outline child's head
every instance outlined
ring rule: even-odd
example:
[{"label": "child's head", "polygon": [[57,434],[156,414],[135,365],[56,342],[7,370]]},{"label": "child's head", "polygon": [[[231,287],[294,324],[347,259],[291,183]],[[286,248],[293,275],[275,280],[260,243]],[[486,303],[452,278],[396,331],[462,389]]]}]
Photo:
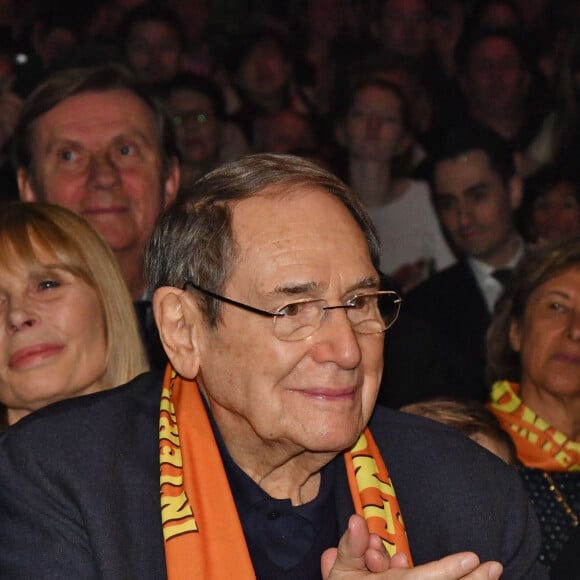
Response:
[{"label": "child's head", "polygon": [[451,398],[440,398],[411,404],[399,409],[404,412],[429,418],[461,431],[474,441],[499,457],[507,463],[514,466],[517,462],[517,456],[514,444],[508,433],[503,430],[496,418],[483,404],[478,402]]},{"label": "child's head", "polygon": [[578,178],[571,172],[556,166],[547,166],[532,176],[526,181],[524,198],[520,211],[521,215],[522,227],[527,238],[533,242],[555,242],[579,236],[580,232],[580,184]]}]

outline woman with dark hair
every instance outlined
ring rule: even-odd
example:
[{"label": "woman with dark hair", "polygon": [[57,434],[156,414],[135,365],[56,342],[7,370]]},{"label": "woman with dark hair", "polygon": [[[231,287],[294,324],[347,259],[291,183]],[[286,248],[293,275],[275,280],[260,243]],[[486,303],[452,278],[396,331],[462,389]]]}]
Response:
[{"label": "woman with dark hair", "polygon": [[524,187],[525,195],[519,213],[521,228],[527,241],[534,243],[541,242],[554,242],[580,236],[580,183],[577,177],[565,169],[555,165],[548,165],[527,179]]},{"label": "woman with dark hair", "polygon": [[212,78],[185,72],[179,74],[165,88],[165,98],[173,120],[181,164],[180,192],[188,192],[198,178],[225,162],[231,161],[249,153],[249,147],[240,128],[234,123],[228,120],[225,111],[225,99],[220,87]]},{"label": "woman with dark hair", "polygon": [[370,77],[359,82],[348,95],[342,108],[336,128],[337,138],[346,151],[345,179],[361,199],[377,229],[384,249],[381,259],[381,269],[395,280],[403,292],[407,292],[426,278],[430,271],[442,269],[454,263],[454,257],[445,240],[431,202],[429,189],[426,183],[410,179],[397,173],[396,159],[407,147],[412,129],[411,116],[407,102],[399,86],[382,78]]},{"label": "woman with dark hair", "polygon": [[497,305],[487,341],[488,375],[493,383],[490,406],[502,426],[513,438],[521,464],[521,474],[528,488],[542,527],[543,539],[542,561],[548,568],[559,567],[562,561],[568,561],[570,567],[564,575],[559,574],[553,578],[574,578],[580,568],[580,551],[578,547],[578,529],[580,513],[580,238],[553,244],[543,244],[530,251],[518,268],[511,283]]},{"label": "woman with dark hair", "polygon": [[514,443],[506,431],[502,429],[496,417],[488,410],[484,404],[478,401],[449,397],[440,397],[432,399],[424,400],[400,407],[400,411],[428,418],[449,426],[462,432],[475,442],[497,456],[508,464],[514,465],[518,462]]},{"label": "woman with dark hair", "polygon": [[253,145],[253,128],[255,120],[262,114],[275,112],[289,108],[305,114],[313,114],[313,106],[297,81],[295,66],[295,52],[288,32],[282,24],[274,21],[268,24],[254,24],[243,30],[233,41],[228,62],[233,91],[230,99],[238,102],[228,106],[233,120],[240,125],[248,142]]}]

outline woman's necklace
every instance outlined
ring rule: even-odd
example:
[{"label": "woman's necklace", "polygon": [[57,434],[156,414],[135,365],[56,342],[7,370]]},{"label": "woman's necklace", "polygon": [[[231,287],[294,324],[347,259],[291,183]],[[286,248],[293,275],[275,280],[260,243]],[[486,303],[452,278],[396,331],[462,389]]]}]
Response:
[{"label": "woman's necklace", "polygon": [[561,504],[566,513],[572,521],[573,528],[579,526],[579,517],[573,510],[562,493],[555,483],[553,479],[547,471],[543,471],[543,475],[549,485],[549,488],[556,498],[557,502]]}]

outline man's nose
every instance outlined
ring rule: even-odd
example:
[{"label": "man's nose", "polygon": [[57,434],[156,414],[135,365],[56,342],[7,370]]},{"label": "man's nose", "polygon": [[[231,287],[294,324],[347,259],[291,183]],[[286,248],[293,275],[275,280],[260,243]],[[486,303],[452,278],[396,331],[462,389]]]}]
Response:
[{"label": "man's nose", "polygon": [[469,204],[462,200],[461,199],[457,205],[458,216],[461,226],[465,226],[470,224],[472,220],[471,211]]},{"label": "man's nose", "polygon": [[192,113],[185,116],[184,121],[184,125],[188,131],[192,132],[196,132],[200,130],[202,125],[198,119],[198,114]]},{"label": "man's nose", "polygon": [[375,137],[379,133],[380,129],[381,123],[380,119],[378,115],[374,113],[369,113],[366,118],[366,129],[367,135]]},{"label": "man's nose", "polygon": [[314,358],[319,362],[333,362],[342,368],[347,369],[354,369],[360,364],[362,355],[357,334],[353,329],[345,309],[339,308],[326,310],[320,327],[313,337],[316,342],[314,349]]},{"label": "man's nose", "polygon": [[100,154],[92,156],[89,165],[88,180],[94,187],[101,188],[112,188],[118,186],[120,183],[120,176],[119,169],[109,153]]}]

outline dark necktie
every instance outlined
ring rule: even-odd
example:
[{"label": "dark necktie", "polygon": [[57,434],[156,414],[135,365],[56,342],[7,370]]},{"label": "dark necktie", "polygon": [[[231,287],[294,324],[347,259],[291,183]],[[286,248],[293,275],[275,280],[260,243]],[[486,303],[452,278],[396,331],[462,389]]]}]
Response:
[{"label": "dark necktie", "polygon": [[504,287],[509,284],[509,283],[513,277],[513,269],[509,268],[501,268],[492,272],[492,276]]}]

